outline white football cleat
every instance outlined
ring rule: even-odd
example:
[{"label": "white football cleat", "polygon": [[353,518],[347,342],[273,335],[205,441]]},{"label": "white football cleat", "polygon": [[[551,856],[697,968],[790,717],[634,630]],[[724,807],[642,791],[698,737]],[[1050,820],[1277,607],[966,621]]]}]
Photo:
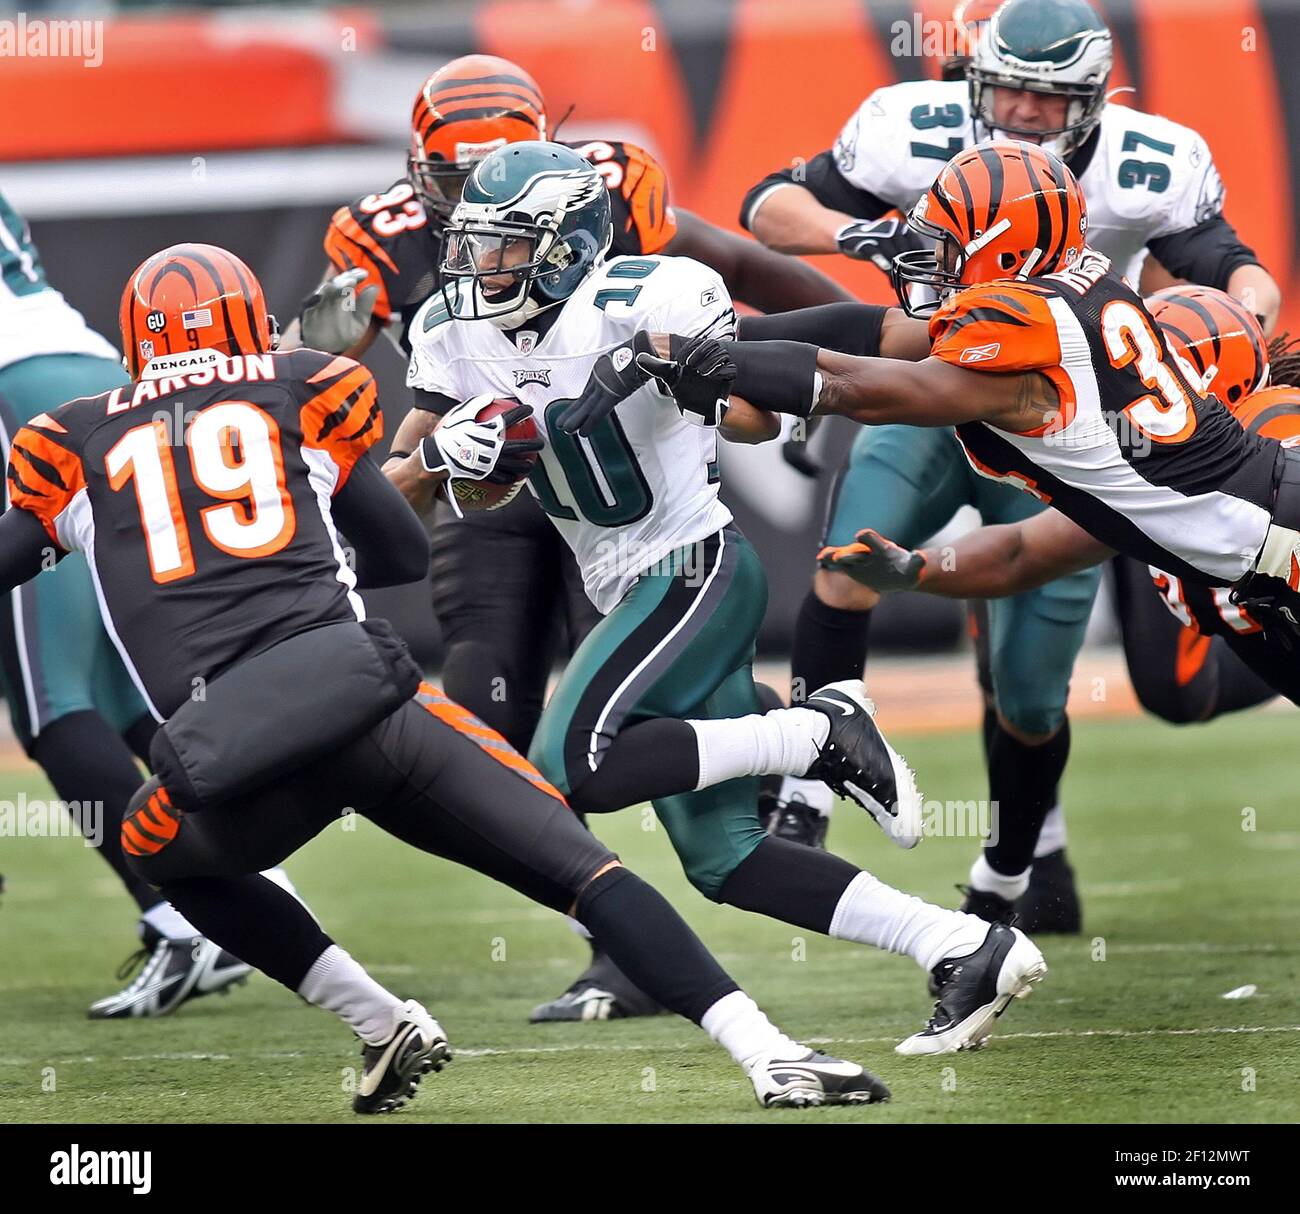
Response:
[{"label": "white football cleat", "polygon": [[168,1015],[186,1001],[216,992],[227,993],[232,986],[245,982],[252,970],[249,966],[204,937],[171,939],[150,928],[146,932],[145,945],[128,959],[118,972],[119,978],[124,978],[143,961],[143,969],[121,992],[98,1000],[89,1007],[88,1016],[93,1019],[149,1017],[154,1018]]},{"label": "white football cleat", "polygon": [[991,924],[982,946],[971,953],[941,961],[931,971],[933,985],[938,989],[938,1003],[925,1029],[899,1043],[894,1049],[901,1055],[935,1055],[982,1047],[994,1031],[995,1023],[1014,998],[1026,996],[1047,973],[1047,965],[1040,951],[1023,932],[1003,924]]},{"label": "white football cleat", "polygon": [[756,1097],[763,1107],[800,1107],[883,1102],[890,1098],[889,1088],[857,1064],[826,1056],[810,1049],[803,1053],[776,1053],[761,1055],[747,1064],[745,1068],[754,1086]]}]

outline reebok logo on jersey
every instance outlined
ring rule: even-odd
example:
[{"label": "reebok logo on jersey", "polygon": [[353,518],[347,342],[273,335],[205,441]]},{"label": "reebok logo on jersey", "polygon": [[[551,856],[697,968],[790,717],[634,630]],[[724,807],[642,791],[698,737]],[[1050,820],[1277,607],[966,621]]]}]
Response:
[{"label": "reebok logo on jersey", "polygon": [[710,287],[701,293],[700,301],[700,305],[704,307],[714,303],[718,298],[718,291],[716,287]]},{"label": "reebok logo on jersey", "polygon": [[548,387],[550,386],[550,369],[517,369],[513,372],[515,387],[522,387],[533,383]]},{"label": "reebok logo on jersey", "polygon": [[962,352],[959,362],[965,364],[994,360],[1000,351],[1000,342],[995,342],[979,346],[969,347]]}]

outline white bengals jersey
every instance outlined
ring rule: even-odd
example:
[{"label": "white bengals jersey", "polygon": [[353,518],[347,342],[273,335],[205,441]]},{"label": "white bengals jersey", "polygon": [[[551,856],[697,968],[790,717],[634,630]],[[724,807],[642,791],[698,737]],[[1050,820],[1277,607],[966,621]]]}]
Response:
[{"label": "white bengals jersey", "polygon": [[88,327],[80,313],[65,301],[62,294],[50,287],[27,224],[0,194],[0,368],[31,357],[52,354],[82,354],[115,360],[119,357],[115,349],[100,335]]},{"label": "white bengals jersey", "polygon": [[[1109,257],[1117,272],[1136,284],[1148,241],[1196,227],[1221,213],[1225,191],[1205,140],[1197,133],[1168,119],[1109,103],[1102,110],[1099,136],[1090,156],[1086,147],[1069,159],[1087,199],[1089,245]],[[908,213],[952,156],[985,138],[988,133],[971,118],[967,83],[922,81],[883,86],[870,95],[843,128],[833,151],[839,173],[849,182]]]},{"label": "white bengals jersey", "polygon": [[931,321],[932,357],[970,370],[1009,373],[1039,372],[1052,382],[1060,402],[1057,416],[1036,429],[1016,433],[979,421],[956,427],[973,467],[983,475],[1007,481],[1049,503],[1107,545],[1175,575],[1203,583],[1230,585],[1254,569],[1270,533],[1274,477],[1284,450],[1278,441],[1246,432],[1217,398],[1202,396],[1173,361],[1160,330],[1133,291],[1110,268],[1106,258],[1087,249],[1074,270],[1025,280],[1000,280],[962,290],[945,301]]},{"label": "white bengals jersey", "polygon": [[603,614],[613,609],[639,575],[676,548],[703,540],[731,522],[733,516],[718,498],[717,431],[689,424],[653,381],[627,398],[588,439],[562,432],[557,424],[570,402],[580,395],[599,356],[629,340],[638,331],[733,337],[736,321],[727,289],[715,271],[689,258],[647,256],[613,258],[596,269],[561,308],[559,317],[538,341],[517,333],[518,344],[488,320],[449,320],[440,294],[425,303],[409,329],[412,348],[407,385],[463,401],[482,393],[516,399],[530,407],[545,444],[528,486],[575,553],[588,595]]}]

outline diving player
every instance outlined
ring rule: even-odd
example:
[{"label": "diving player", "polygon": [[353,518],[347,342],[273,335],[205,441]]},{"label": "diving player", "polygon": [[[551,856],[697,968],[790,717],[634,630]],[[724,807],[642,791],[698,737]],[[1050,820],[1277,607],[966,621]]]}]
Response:
[{"label": "diving player", "polygon": [[[910,81],[876,90],[845,126],[834,148],[812,159],[796,180],[791,169],[774,173],[749,190],[741,220],[763,243],[785,252],[846,254],[885,263],[914,239],[886,213],[910,210],[954,153],[997,135],[1041,144],[1067,160],[1088,199],[1090,243],[1136,284],[1148,250],[1176,276],[1224,289],[1260,315],[1267,331],[1276,319],[1279,297],[1275,282],[1222,215],[1223,187],[1204,139],[1182,125],[1106,101],[1112,58],[1110,34],[1086,0],[1009,0],[977,34],[966,81]],[[1065,827],[1056,790],[1070,750],[1066,700],[1074,659],[1083,637],[1100,573],[1087,569],[1023,595],[990,603],[984,643],[990,664],[984,734],[991,798],[1003,807],[1002,843],[982,854],[971,871],[967,908],[991,918],[1006,918],[1033,882],[1036,890],[1017,907],[1029,931],[1079,931],[1076,896],[1064,849]],[[939,530],[962,504],[974,504],[986,522],[1025,519],[1043,505],[972,473],[950,433],[872,425],[859,434],[840,479],[824,544],[845,544],[865,524],[912,547]],[[860,673],[866,655],[874,593],[838,572],[821,568],[801,609],[791,663],[795,691]],[[1034,866],[1020,867],[1021,831],[1038,818],[1041,800],[1053,806],[1033,847]],[[831,807],[824,791],[788,780],[781,799],[799,798],[823,813]]]},{"label": "diving player", "polygon": [[[912,211],[908,223],[935,242],[935,254],[902,253],[895,259],[894,280],[905,313],[929,317],[930,356],[916,362],[876,357],[850,357],[797,342],[688,342],[642,363],[679,393],[728,390],[760,406],[797,414],[836,413],[867,424],[898,422],[929,427],[953,426],[975,470],[1013,485],[1056,509],[1019,525],[986,528],[956,550],[962,568],[980,544],[1001,543],[996,561],[969,560],[976,568],[996,569],[988,592],[965,586],[975,597],[1024,589],[1052,577],[1123,551],[1190,583],[1231,588],[1231,600],[1259,627],[1224,633],[1233,651],[1277,692],[1300,701],[1300,455],[1277,440],[1242,428],[1218,398],[1204,396],[1143,305],[1103,255],[1085,246],[1089,215],[1080,185],[1060,157],[1025,142],[994,141],[955,155]],[[875,309],[877,354],[917,339],[894,309]],[[908,291],[915,284],[938,293],[939,302],[921,309]],[[835,561],[855,554],[832,548],[823,559]],[[1047,535],[1046,553],[1023,541]],[[945,570],[951,585],[967,574]]]}]

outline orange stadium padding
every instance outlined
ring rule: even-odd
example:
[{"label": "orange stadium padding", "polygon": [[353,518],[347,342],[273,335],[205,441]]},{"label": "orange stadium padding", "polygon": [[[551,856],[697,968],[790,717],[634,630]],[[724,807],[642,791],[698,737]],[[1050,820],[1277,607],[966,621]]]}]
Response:
[{"label": "orange stadium padding", "polygon": [[0,160],[188,152],[334,142],[345,136],[334,120],[336,89],[334,53],[343,49],[344,40],[374,44],[374,17],[362,11],[340,10],[329,15],[314,14],[296,23],[192,14],[104,22],[102,61],[95,67],[76,57],[5,57],[0,63],[0,113],[22,120],[0,122]]},{"label": "orange stadium padding", "polygon": [[[891,22],[913,19],[909,6],[874,7],[859,0],[745,0],[691,9],[645,0],[487,0],[474,8],[464,47],[517,58],[538,78],[556,120],[572,105],[587,130],[604,121],[638,131],[668,168],[675,202],[733,230],[745,190],[767,172],[825,149],[868,91],[911,74],[937,75],[938,61],[893,55]],[[359,9],[125,17],[107,23],[104,64],[90,70],[76,60],[7,58],[0,62],[0,111],[23,120],[0,124],[0,161],[92,155],[168,153],[323,143],[348,138],[335,112],[341,76],[340,34],[350,28],[359,50],[383,45],[382,18]],[[1300,268],[1294,264],[1292,180],[1300,115],[1285,110],[1265,21],[1300,23],[1300,10],[1272,0],[1130,0],[1092,0],[1120,28],[1112,88],[1140,87],[1115,99],[1198,128],[1210,145],[1227,187],[1227,215],[1285,288],[1282,326],[1300,330]],[[816,263],[866,299],[889,300],[889,285],[872,267],[825,256]],[[919,0],[914,10],[923,20],[944,21],[951,15],[951,0]],[[695,114],[688,71],[712,109]]]}]

